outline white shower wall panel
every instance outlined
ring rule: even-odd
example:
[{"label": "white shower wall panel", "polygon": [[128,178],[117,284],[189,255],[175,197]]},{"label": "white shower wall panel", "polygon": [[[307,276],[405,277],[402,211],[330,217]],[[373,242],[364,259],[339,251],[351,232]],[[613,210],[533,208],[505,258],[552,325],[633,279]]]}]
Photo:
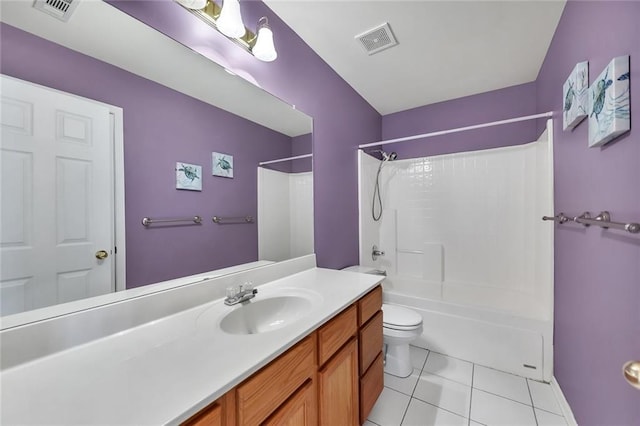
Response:
[{"label": "white shower wall panel", "polygon": [[313,181],[312,172],[296,173],[286,173],[267,169],[260,167],[258,171],[258,252],[259,260],[280,261],[313,253],[314,247],[313,222]]},{"label": "white shower wall panel", "polygon": [[291,257],[297,257],[313,253],[314,243],[313,212],[313,176],[312,172],[305,172],[301,173],[294,173],[289,175],[290,238],[290,253]]},{"label": "white shower wall panel", "polygon": [[[443,245],[445,254],[444,277],[446,281],[527,291],[533,288],[533,264],[529,261],[535,236],[527,220],[535,199],[524,195],[532,193],[526,189],[535,176],[528,151],[534,147],[516,148],[455,154],[435,157],[398,161],[382,170],[382,180],[386,183],[388,200],[385,208],[397,210],[397,249],[400,257],[403,252],[422,252],[426,243]],[[404,271],[398,270],[398,275],[404,275]]]}]

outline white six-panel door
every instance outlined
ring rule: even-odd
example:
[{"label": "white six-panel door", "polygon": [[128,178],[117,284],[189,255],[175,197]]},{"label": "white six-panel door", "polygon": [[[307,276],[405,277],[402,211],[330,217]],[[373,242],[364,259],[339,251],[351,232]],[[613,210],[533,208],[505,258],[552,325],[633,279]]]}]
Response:
[{"label": "white six-panel door", "polygon": [[[113,251],[114,247],[113,136],[109,109],[105,106],[1,75],[1,179],[0,290],[1,314],[6,315],[115,291]],[[100,261],[97,256],[102,249],[108,256]]]}]

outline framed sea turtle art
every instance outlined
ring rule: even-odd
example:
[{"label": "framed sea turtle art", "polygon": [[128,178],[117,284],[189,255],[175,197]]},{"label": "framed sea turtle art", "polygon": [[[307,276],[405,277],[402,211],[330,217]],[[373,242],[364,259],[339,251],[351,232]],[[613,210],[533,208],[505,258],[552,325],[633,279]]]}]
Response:
[{"label": "framed sea turtle art", "polygon": [[577,126],[588,114],[588,61],[584,61],[576,64],[563,86],[563,130],[570,130]]},{"label": "framed sea turtle art", "polygon": [[202,166],[180,162],[177,162],[175,170],[176,172],[176,188],[179,189],[197,191],[202,191]]},{"label": "framed sea turtle art", "polygon": [[231,155],[216,152],[212,152],[212,165],[213,163],[212,172],[213,176],[218,176],[222,177],[233,178],[234,173],[234,169],[233,156]]},{"label": "framed sea turtle art", "polygon": [[624,133],[630,130],[631,123],[630,110],[630,75],[629,56],[625,55],[613,59],[597,78],[593,82],[589,89],[589,132],[588,143],[589,147],[599,147],[609,142]]}]

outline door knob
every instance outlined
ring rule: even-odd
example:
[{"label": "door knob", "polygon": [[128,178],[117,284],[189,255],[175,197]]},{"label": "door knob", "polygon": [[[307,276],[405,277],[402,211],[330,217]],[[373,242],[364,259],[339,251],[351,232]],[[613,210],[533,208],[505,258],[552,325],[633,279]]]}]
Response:
[{"label": "door knob", "polygon": [[623,367],[623,374],[627,382],[632,386],[640,389],[640,361],[628,361]]},{"label": "door knob", "polygon": [[108,255],[107,251],[104,250],[100,250],[95,253],[95,257],[100,260],[103,260],[107,258],[108,256]]}]

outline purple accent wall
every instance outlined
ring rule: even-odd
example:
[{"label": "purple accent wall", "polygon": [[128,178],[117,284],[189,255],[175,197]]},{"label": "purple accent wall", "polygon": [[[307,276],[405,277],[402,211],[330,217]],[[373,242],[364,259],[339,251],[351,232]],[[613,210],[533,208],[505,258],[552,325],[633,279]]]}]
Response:
[{"label": "purple accent wall", "polygon": [[[382,120],[382,131],[383,139],[390,139],[462,127],[523,116],[536,114],[536,87],[534,82],[420,107],[384,116]],[[399,159],[414,158],[458,152],[495,148],[532,142],[538,138],[535,120],[511,124],[406,142],[384,146],[384,151],[397,151]]]},{"label": "purple accent wall", "polygon": [[[312,153],[312,133],[299,136],[292,138],[292,156],[304,155]],[[292,163],[292,172],[294,173],[307,172],[312,171],[312,158],[303,158],[305,159],[293,160]]]},{"label": "purple accent wall", "polygon": [[[127,288],[257,260],[257,225],[216,225],[211,222],[212,215],[257,215],[257,164],[260,160],[290,156],[291,138],[113,66],[47,41],[5,24],[0,24],[1,40],[1,73],[124,108],[124,128],[127,265]],[[175,161],[198,164],[203,168],[203,192],[175,190]],[[142,217],[176,217],[196,215],[203,216],[204,223],[199,225],[144,228],[141,224]],[[211,151],[234,154],[234,179],[211,176]]]},{"label": "purple accent wall", "polygon": [[261,1],[241,1],[241,8],[244,22],[250,26],[255,24],[261,16],[268,16],[279,57],[272,63],[261,62],[170,0],[152,1],[110,1],[109,3],[217,62],[313,117],[314,219],[315,247],[318,265],[322,267],[339,268],[358,263],[357,145],[378,140],[381,136],[381,116],[315,53],[303,40]]},{"label": "purple accent wall", "polygon": [[[575,215],[587,210],[597,214],[601,210],[609,210],[615,220],[640,222],[640,24],[640,1],[568,1],[537,81],[538,107],[540,111],[555,110],[557,119],[555,129],[555,211]],[[640,392],[624,382],[621,373],[622,363],[632,359],[640,359],[640,236],[627,234],[620,231],[564,225],[555,227],[555,375],[580,425],[640,425]],[[601,148],[587,148],[588,126],[586,119],[572,131],[561,131],[562,85],[577,62],[589,60],[590,84],[614,56],[631,55],[631,91],[632,131]]]}]

